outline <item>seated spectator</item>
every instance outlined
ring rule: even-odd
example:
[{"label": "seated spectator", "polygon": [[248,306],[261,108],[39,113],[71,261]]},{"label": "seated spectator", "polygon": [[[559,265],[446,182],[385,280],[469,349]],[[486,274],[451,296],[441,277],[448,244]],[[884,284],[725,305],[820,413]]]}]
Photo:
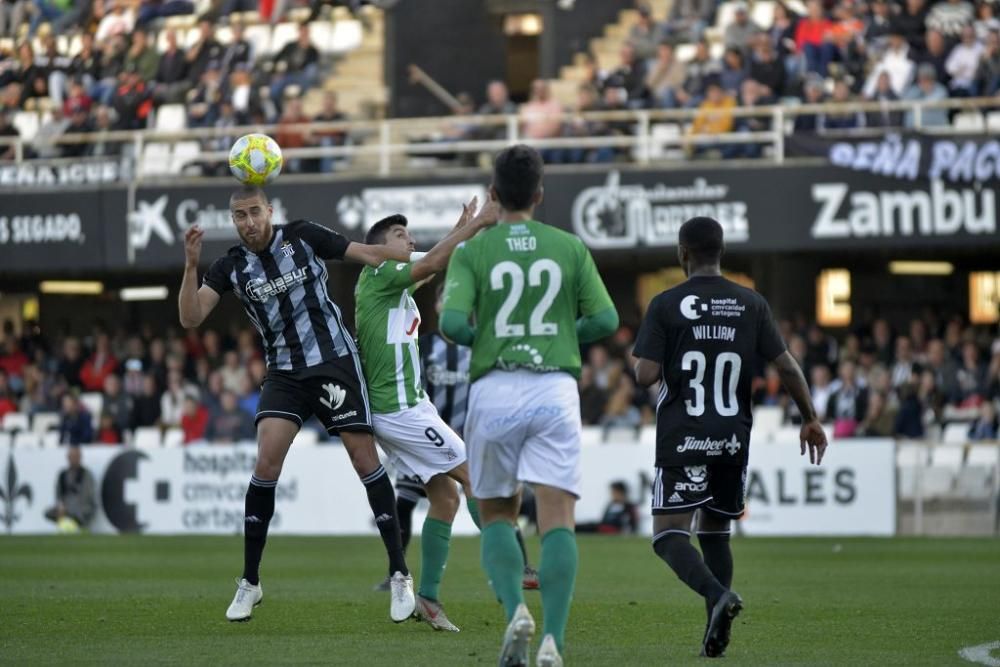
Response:
[{"label": "seated spectator", "polygon": [[[562,106],[556,100],[551,97],[549,85],[545,80],[537,79],[531,84],[531,95],[528,101],[521,106],[519,112],[522,136],[528,139],[541,140],[558,137],[562,134],[563,114]],[[545,149],[540,152],[547,163],[553,156],[552,149]]]},{"label": "seated spectator", "polygon": [[[924,63],[918,68],[917,82],[906,91],[902,99],[914,101],[933,102],[948,99],[948,92],[944,85],[938,82],[935,69],[930,63]],[[922,107],[921,112],[921,127],[933,127],[949,125],[947,109],[939,107]],[[913,112],[906,112],[905,125],[910,128],[917,127]]]},{"label": "seated spectator", "polygon": [[635,393],[635,383],[629,375],[622,373],[605,406],[604,414],[600,424],[605,428],[605,433],[612,428],[633,428],[638,429],[641,425],[641,414],[638,408],[634,405]]},{"label": "seated spectator", "polygon": [[260,397],[260,384],[254,384],[248,375],[244,380],[239,395],[239,407],[252,418],[256,418]]},{"label": "seated spectator", "polygon": [[982,400],[986,393],[987,383],[987,367],[981,363],[979,350],[975,342],[969,341],[962,345],[962,361],[956,372],[957,384],[955,395],[951,397],[951,401],[961,406],[973,405]]},{"label": "seated spectator", "polygon": [[858,382],[856,365],[852,362],[842,362],[838,370],[839,388],[830,396],[827,409],[827,420],[834,422],[834,437],[853,437],[858,426],[865,419],[868,402],[868,393],[866,388],[860,386]]},{"label": "seated spectator", "polygon": [[894,19],[893,23],[910,47],[911,53],[916,54],[923,50],[925,42],[927,8],[927,0],[905,0],[900,11]]},{"label": "seated spectator", "polygon": [[48,92],[53,104],[57,106],[62,105],[67,85],[69,71],[72,64],[72,58],[59,52],[55,37],[49,33],[42,40],[42,52],[34,58],[34,62],[46,73]]},{"label": "seated spectator", "polygon": [[253,419],[249,414],[240,408],[236,393],[227,390],[221,396],[221,409],[219,413],[210,417],[208,421],[205,437],[208,441],[215,443],[231,443],[254,439],[255,435]]},{"label": "seated spectator", "polygon": [[80,371],[80,380],[85,391],[98,392],[103,390],[106,378],[117,371],[118,361],[111,352],[109,336],[102,332],[95,337],[95,348],[93,353],[84,363]]},{"label": "seated spectator", "polygon": [[946,39],[957,40],[961,37],[964,27],[972,25],[975,19],[975,11],[972,4],[963,0],[945,0],[933,5],[925,21],[927,30],[940,32]]},{"label": "seated spectator", "polygon": [[576,532],[585,533],[616,534],[633,534],[638,531],[639,519],[637,506],[628,500],[628,485],[623,481],[615,481],[610,486],[610,500],[605,508],[601,521],[596,523],[581,523],[576,525]]},{"label": "seated spectator", "polygon": [[187,64],[187,81],[194,83],[200,82],[205,71],[211,64],[218,68],[223,56],[223,48],[215,38],[215,30],[213,22],[205,17],[199,20],[198,28],[199,32],[197,41],[187,50],[185,57]]},{"label": "seated spectator", "polygon": [[976,85],[977,94],[981,96],[995,96],[1000,90],[1000,33],[994,30],[989,32],[985,37],[983,50],[976,73]]},{"label": "seated spectator", "polygon": [[135,11],[131,6],[122,0],[116,0],[111,6],[110,10],[99,21],[95,34],[95,39],[98,43],[102,43],[112,37],[127,35],[131,33],[135,25]]},{"label": "seated spectator", "polygon": [[[732,132],[734,128],[734,120],[732,110],[736,105],[736,99],[724,91],[717,79],[712,81],[707,84],[705,100],[698,106],[698,111],[693,120],[689,134],[693,136],[715,135]],[[715,144],[695,144],[689,145],[692,153],[696,155],[710,149]]]},{"label": "seated spectator", "polygon": [[[274,138],[283,149],[303,148],[313,145],[313,138],[308,127],[310,120],[303,112],[301,99],[291,98],[285,104]],[[290,157],[285,156],[285,168],[290,173],[300,173],[308,171],[315,171],[316,160]],[[232,386],[239,387],[239,379],[230,382]],[[237,372],[245,372],[241,367]]]},{"label": "seated spectator", "polygon": [[88,118],[93,106],[93,101],[82,84],[76,81],[72,81],[69,85],[69,90],[63,105],[63,112],[65,116],[72,117],[77,111],[81,110],[87,114]]},{"label": "seated spectator", "polygon": [[212,62],[207,65],[197,86],[189,91],[186,104],[188,126],[192,128],[213,127],[217,120],[223,95],[221,73],[218,63]]},{"label": "seated spectator", "polygon": [[129,424],[129,428],[133,430],[137,428],[155,426],[159,425],[161,412],[161,400],[155,379],[151,374],[144,374],[142,378],[142,392],[133,399]]},{"label": "seated spectator", "polygon": [[1000,31],[1000,19],[996,15],[996,10],[992,2],[979,2],[976,6],[977,17],[974,26],[977,39],[981,42],[985,42],[990,33]]},{"label": "seated spectator", "polygon": [[608,398],[607,392],[595,383],[593,367],[589,364],[584,364],[581,369],[580,379],[578,383],[580,395],[581,418],[584,425],[597,425],[604,413],[604,408]]},{"label": "seated spectator", "polygon": [[885,103],[897,102],[899,98],[893,90],[889,73],[883,70],[878,76],[875,92],[866,99],[870,101],[882,103],[882,108],[877,111],[871,111],[867,113],[865,122],[867,127],[875,127],[898,128],[902,127],[903,115],[900,110],[890,110]]},{"label": "seated spectator", "polygon": [[761,95],[766,98],[777,99],[785,94],[787,75],[786,67],[778,58],[771,41],[766,33],[761,32],[752,40],[752,53],[750,61],[748,76],[762,86]]},{"label": "seated spectator", "polygon": [[796,51],[804,56],[806,67],[806,71],[816,73],[823,77],[827,75],[829,63],[835,58],[835,48],[831,40],[833,24],[827,17],[821,0],[808,0],[807,5],[807,16],[797,23],[795,34]]},{"label": "seated spectator", "polygon": [[[763,87],[752,79],[746,79],[742,82],[739,103],[743,107],[757,107],[769,104],[771,100],[765,97]],[[768,132],[771,128],[771,116],[769,112],[759,116],[740,116],[735,123],[735,132]],[[765,141],[761,143],[747,143],[733,144],[724,151],[723,158],[744,158],[755,159],[761,156],[764,148],[769,142]]]},{"label": "seated spectator", "polygon": [[[81,134],[87,134],[93,132],[94,128],[87,108],[78,102],[74,102],[70,106],[71,113],[68,124],[65,129],[65,133],[70,135]],[[81,157],[85,155],[88,149],[88,144],[83,142],[76,142],[61,144],[61,156],[65,158]]]},{"label": "seated spectator", "polygon": [[724,54],[723,59],[722,68],[719,74],[719,81],[722,88],[727,94],[735,97],[740,94],[743,82],[747,77],[747,69],[742,50],[735,48],[727,48]]},{"label": "seated spectator", "polygon": [[864,39],[870,50],[876,52],[887,47],[890,35],[898,29],[893,25],[892,7],[887,0],[874,0],[871,5],[871,14],[868,18],[864,30]]},{"label": "seated spectator", "polygon": [[750,19],[747,3],[742,0],[737,0],[732,3],[734,10],[734,21],[725,27],[724,38],[724,44],[727,49],[735,49],[743,55],[749,54],[751,39],[763,29]]},{"label": "seated spectator", "polygon": [[643,4],[638,7],[639,19],[631,28],[626,41],[633,46],[636,59],[647,60],[653,57],[659,44],[663,37],[662,30],[653,18],[651,8],[647,5]]},{"label": "seated spectator", "polygon": [[918,66],[926,63],[934,67],[936,80],[941,83],[947,88],[950,82],[950,76],[946,66],[949,53],[946,40],[940,32],[929,29],[925,35],[925,44],[923,49],[916,58]]},{"label": "seated spectator", "polygon": [[844,112],[821,112],[817,117],[817,130],[821,133],[831,131],[839,131],[863,128],[865,124],[865,117],[863,112],[850,110],[853,97],[851,90],[847,82],[843,79],[836,81],[830,102],[844,105]]},{"label": "seated spectator", "polygon": [[810,392],[814,407],[817,415],[824,417],[828,412],[828,407],[830,398],[834,392],[834,387],[831,381],[831,375],[829,367],[825,365],[816,365],[811,369],[810,378]]},{"label": "seated spectator", "polygon": [[[598,92],[589,84],[581,84],[578,88],[576,115],[566,123],[564,134],[568,136],[583,136],[590,137],[615,135],[619,133],[619,124],[584,119],[582,115],[588,112],[606,110],[598,96]],[[588,149],[570,149],[565,152],[566,162],[575,163],[587,163],[610,162],[614,160],[618,150],[613,147],[601,147]]]},{"label": "seated spectator", "polygon": [[896,339],[895,346],[895,361],[891,373],[891,378],[892,386],[897,387],[902,385],[909,380],[914,371],[914,362],[912,346],[910,339],[905,336],[901,336]]},{"label": "seated spectator", "polygon": [[649,91],[646,85],[647,70],[646,60],[638,57],[636,50],[630,43],[626,42],[622,46],[620,52],[620,62],[617,68],[610,73],[605,82],[605,88],[611,87],[624,89],[627,93],[627,107],[632,108],[641,108],[648,105],[649,97]]},{"label": "seated spectator", "polygon": [[784,64],[790,77],[796,75],[800,69],[795,38],[795,34],[800,17],[789,9],[782,0],[778,0],[774,5],[773,24],[767,32],[767,37],[778,60]]},{"label": "seated spectator", "polygon": [[77,396],[71,393],[67,393],[63,396],[61,404],[61,416],[59,440],[60,444],[78,445],[92,443],[94,436],[92,418],[90,414],[83,406]]},{"label": "seated spectator", "polygon": [[13,393],[10,388],[9,377],[6,371],[0,369],[0,423],[2,423],[3,419],[7,414],[18,411],[18,406]]},{"label": "seated spectator", "polygon": [[[0,104],[0,138],[16,138],[21,136],[17,129],[12,123],[11,114],[2,108],[2,104]],[[13,143],[8,145],[0,145],[0,161],[7,161],[16,159],[16,148]]]},{"label": "seated spectator", "polygon": [[479,108],[478,113],[482,115],[508,115],[517,113],[517,107],[509,98],[509,93],[507,85],[503,81],[497,80],[493,80],[488,83],[486,91],[486,102]]},{"label": "seated spectator", "polygon": [[704,32],[710,23],[715,13],[716,3],[712,0],[675,0],[671,4],[665,27],[667,35],[675,42],[697,42],[702,40]]},{"label": "seated spectator", "polygon": [[126,431],[130,426],[132,411],[132,400],[122,389],[121,381],[118,375],[110,374],[105,379],[103,390],[103,413],[111,416],[115,426],[120,431]]},{"label": "seated spectator", "polygon": [[677,106],[676,91],[682,87],[686,74],[686,66],[676,58],[674,47],[670,42],[664,41],[658,46],[656,57],[649,63],[646,85],[652,97],[653,105],[665,108],[672,108]]},{"label": "seated spectator", "polygon": [[179,424],[184,434],[184,445],[207,439],[207,430],[210,418],[208,410],[198,402],[197,395],[192,392],[186,394],[183,400],[182,416],[180,418]]},{"label": "seated spectator", "polygon": [[950,91],[952,97],[969,97],[977,95],[976,77],[984,50],[983,46],[977,39],[975,30],[970,24],[962,28],[961,41],[952,48],[944,67],[950,77]]},{"label": "seated spectator", "polygon": [[[125,56],[125,68],[132,67],[146,83],[154,80],[158,71],[160,58],[154,45],[149,44],[147,32],[141,28],[133,31],[131,38],[131,44]],[[173,3],[178,0],[169,0]]]},{"label": "seated spectator", "polygon": [[968,437],[970,441],[989,440],[996,440],[998,436],[998,419],[995,405],[990,401],[985,401],[980,405],[978,417],[969,426]]},{"label": "seated spectator", "polygon": [[106,106],[97,106],[94,112],[93,137],[88,145],[88,156],[118,156],[122,150],[122,142],[118,140],[110,140],[106,138],[108,134],[115,131],[116,116],[113,110]]},{"label": "seated spectator", "polygon": [[864,419],[859,423],[856,433],[857,437],[892,437],[894,433],[896,420],[896,410],[887,405],[886,397],[881,392],[871,391],[868,398],[868,404]]},{"label": "seated spectator", "polygon": [[676,91],[677,101],[681,107],[693,108],[699,106],[702,102],[706,93],[707,85],[710,80],[717,80],[721,69],[721,63],[711,58],[708,43],[703,40],[697,43],[695,55],[693,59],[687,63],[685,80],[681,88]]},{"label": "seated spectator", "polygon": [[166,428],[180,426],[185,397],[189,394],[198,395],[197,389],[184,381],[182,373],[178,370],[172,370],[168,372],[166,389],[161,396],[161,402],[160,417],[162,425]]},{"label": "seated spectator", "polygon": [[912,380],[900,388],[900,407],[896,417],[894,428],[894,435],[898,437],[915,439],[922,438],[925,432],[924,421],[925,406],[921,399],[917,384],[918,380]]},{"label": "seated spectator", "polygon": [[31,4],[28,0],[6,0],[0,3],[0,38],[13,38],[17,37],[19,28],[30,14]]},{"label": "seated spectator", "polygon": [[68,466],[59,473],[56,484],[56,506],[45,511],[45,517],[59,525],[61,529],[72,531],[89,526],[96,512],[97,506],[97,492],[95,480],[91,472],[82,466],[82,453],[80,447],[72,446],[67,451]]},{"label": "seated spectator", "polygon": [[245,36],[243,23],[235,22],[231,24],[231,38],[229,44],[223,47],[223,51],[221,59],[221,68],[225,77],[239,69],[251,70],[255,60],[253,45]]},{"label": "seated spectator", "polygon": [[120,77],[120,84],[115,94],[114,101],[114,107],[122,129],[144,129],[153,106],[153,98],[152,91],[133,68],[126,67]]},{"label": "seated spectator", "polygon": [[174,30],[166,30],[166,49],[160,56],[154,79],[156,83],[155,96],[159,103],[176,103],[182,101],[191,85],[188,79],[188,73],[189,67],[187,57],[184,51],[178,47],[177,35]]},{"label": "seated spectator", "polygon": [[123,436],[122,431],[116,423],[111,414],[103,412],[100,418],[97,432],[94,439],[96,443],[114,445],[123,443]]},{"label": "seated spectator", "polygon": [[194,4],[189,0],[141,0],[136,19],[136,25],[140,27],[144,26],[158,19],[174,16],[194,14],[195,9]]},{"label": "seated spectator", "polygon": [[787,402],[787,396],[784,391],[780,376],[777,371],[772,365],[768,365],[765,371],[764,378],[757,378],[754,382],[754,390],[752,396],[752,404],[755,406],[771,406],[784,407]]},{"label": "seated spectator", "polygon": [[295,85],[304,91],[314,86],[318,79],[319,52],[311,43],[308,25],[304,24],[299,27],[298,39],[286,45],[277,55],[275,59],[275,69],[277,73],[271,85],[271,99],[281,105],[284,92],[288,86]]}]

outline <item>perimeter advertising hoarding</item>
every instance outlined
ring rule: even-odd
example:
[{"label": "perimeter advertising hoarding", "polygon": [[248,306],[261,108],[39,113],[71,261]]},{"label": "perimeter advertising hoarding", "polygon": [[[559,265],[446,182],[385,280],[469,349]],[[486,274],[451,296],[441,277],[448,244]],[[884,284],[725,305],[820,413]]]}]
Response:
[{"label": "perimeter advertising hoarding", "polygon": [[[101,533],[136,532],[155,534],[232,534],[241,532],[245,490],[255,459],[255,447],[218,445],[170,449],[140,450],[102,446],[84,447],[83,464],[95,475],[99,507],[92,531]],[[892,535],[895,530],[895,484],[894,445],[890,440],[835,441],[821,467],[811,466],[799,455],[797,442],[754,444],[747,479],[748,515],[738,529],[747,535]],[[340,446],[294,447],[287,459],[278,488],[273,532],[300,534],[377,534],[363,489]],[[55,527],[44,519],[44,511],[55,504],[55,483],[59,470],[65,466],[65,449],[13,449],[0,446],[0,485],[3,491],[0,518],[0,533],[54,533]],[[627,481],[640,507],[645,532],[649,533],[648,506],[654,449],[651,443],[617,443],[588,446],[582,450],[583,493],[576,514],[580,521],[598,521],[608,498],[608,484],[619,479]],[[474,534],[475,530],[466,512],[459,512],[455,533]]]}]

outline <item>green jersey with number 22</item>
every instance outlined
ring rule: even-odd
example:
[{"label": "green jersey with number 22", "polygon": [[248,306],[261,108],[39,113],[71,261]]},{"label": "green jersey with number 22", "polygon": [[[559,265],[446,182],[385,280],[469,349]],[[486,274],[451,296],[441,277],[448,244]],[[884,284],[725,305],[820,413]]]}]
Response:
[{"label": "green jersey with number 22", "polygon": [[614,307],[588,250],[577,237],[536,221],[499,223],[456,248],[449,263],[443,309],[473,314],[476,325],[469,379],[474,381],[492,369],[526,369],[539,372],[567,372],[578,377],[582,365],[575,323],[580,315],[588,316]]}]

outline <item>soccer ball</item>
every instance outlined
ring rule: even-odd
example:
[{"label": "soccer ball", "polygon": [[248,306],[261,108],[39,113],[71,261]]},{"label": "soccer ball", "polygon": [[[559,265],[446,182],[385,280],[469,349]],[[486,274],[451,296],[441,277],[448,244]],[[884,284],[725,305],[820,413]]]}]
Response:
[{"label": "soccer ball", "polygon": [[281,150],[276,141],[267,135],[255,133],[242,136],[232,146],[229,157],[229,167],[234,177],[243,184],[260,186],[272,182],[280,173],[283,162]]}]

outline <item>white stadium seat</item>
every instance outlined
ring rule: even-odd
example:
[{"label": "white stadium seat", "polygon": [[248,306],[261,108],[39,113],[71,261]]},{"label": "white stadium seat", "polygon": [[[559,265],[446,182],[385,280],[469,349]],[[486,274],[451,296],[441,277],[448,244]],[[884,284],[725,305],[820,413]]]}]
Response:
[{"label": "white stadium seat", "polygon": [[177,132],[186,128],[186,107],[181,104],[167,104],[159,107],[156,112],[155,125],[155,130],[166,132]]},{"label": "white stadium seat", "polygon": [[985,122],[982,114],[977,111],[968,111],[957,114],[954,118],[953,126],[958,130],[968,132],[982,132],[985,128]]},{"label": "white stadium seat", "polygon": [[271,30],[269,26],[265,25],[251,25],[246,27],[244,34],[245,39],[252,45],[254,53],[261,57],[269,53],[269,49],[271,41]]},{"label": "white stadium seat", "polygon": [[353,50],[361,45],[363,37],[363,26],[359,21],[353,20],[346,20],[344,21],[338,21],[334,24],[332,32],[330,50],[336,53],[345,53]]},{"label": "white stadium seat", "polygon": [[170,171],[176,174],[180,174],[186,166],[196,163],[202,152],[201,146],[198,141],[181,141],[174,144],[172,154],[171,167]]},{"label": "white stadium seat", "polygon": [[1000,132],[1000,111],[994,111],[987,114],[986,119],[986,128],[992,133]]},{"label": "white stadium seat", "polygon": [[167,429],[163,436],[162,446],[166,448],[174,448],[181,447],[184,443],[184,434],[182,429],[176,427]]},{"label": "white stadium seat", "polygon": [[35,433],[28,431],[20,431],[14,435],[13,442],[14,448],[37,448],[41,446],[41,438]]},{"label": "white stadium seat", "polygon": [[54,448],[59,447],[60,435],[59,431],[51,430],[40,434],[41,441],[40,443],[43,448]]},{"label": "white stadium seat", "polygon": [[754,435],[765,440],[773,440],[776,433],[781,429],[783,420],[783,408],[775,406],[759,406],[753,410],[753,427]]},{"label": "white stadium seat", "polygon": [[963,444],[967,442],[969,425],[961,422],[957,423],[953,422],[948,424],[945,428],[942,437],[942,442],[949,444]]},{"label": "white stadium seat", "polygon": [[141,173],[146,176],[151,175],[162,175],[170,173],[170,161],[171,147],[169,143],[157,142],[149,142],[144,146],[140,168]]},{"label": "white stadium seat", "polygon": [[32,141],[37,134],[41,123],[39,114],[33,111],[17,111],[13,117],[12,124],[17,130],[22,140],[27,141]]},{"label": "white stadium seat", "polygon": [[896,455],[896,464],[900,467],[921,467],[926,465],[929,457],[927,447],[921,444],[904,443],[897,446]]},{"label": "white stadium seat", "polygon": [[30,428],[30,419],[28,413],[12,412],[4,416],[3,421],[3,430],[8,431],[28,431]]},{"label": "white stadium seat", "polygon": [[103,409],[103,394],[96,392],[87,392],[80,395],[80,400],[83,405],[90,414],[95,428],[98,424],[101,413]]},{"label": "white stadium seat", "polygon": [[137,449],[156,449],[160,447],[162,437],[159,427],[140,427],[135,430],[133,441],[133,446]]},{"label": "white stadium seat", "polygon": [[939,444],[931,449],[931,465],[935,467],[949,468],[957,470],[962,464],[964,456],[964,449],[962,446],[943,444]]},{"label": "white stadium seat", "polygon": [[12,433],[5,431],[0,431],[0,448],[9,447],[12,443]]},{"label": "white stadium seat", "polygon": [[38,434],[43,435],[52,430],[60,428],[61,416],[55,412],[39,412],[34,415],[32,419],[32,430]]},{"label": "white stadium seat", "polygon": [[1000,446],[993,444],[974,444],[969,447],[966,463],[967,466],[996,466],[1000,461]]},{"label": "white stadium seat", "polygon": [[298,24],[287,22],[277,24],[273,29],[270,42],[270,54],[277,54],[285,45],[296,40],[298,35]]}]

